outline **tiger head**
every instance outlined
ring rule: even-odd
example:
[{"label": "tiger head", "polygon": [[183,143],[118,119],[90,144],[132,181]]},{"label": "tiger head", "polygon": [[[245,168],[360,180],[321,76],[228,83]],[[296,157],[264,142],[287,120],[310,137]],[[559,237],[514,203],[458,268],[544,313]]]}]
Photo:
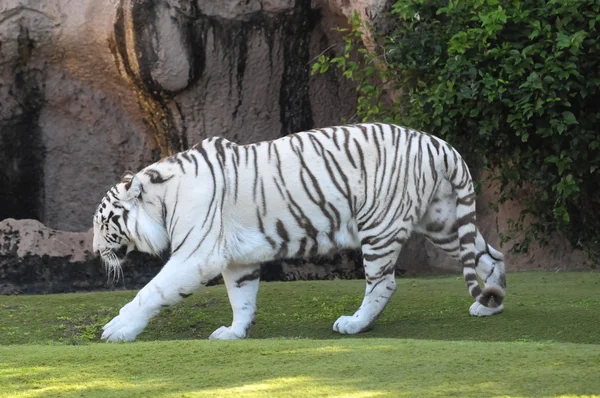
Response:
[{"label": "tiger head", "polygon": [[103,198],[97,209],[93,219],[93,251],[100,254],[102,260],[109,273],[113,271],[116,279],[121,271],[121,266],[127,254],[134,250],[159,255],[168,247],[168,239],[163,224],[160,220],[154,220],[150,217],[142,196],[143,188],[141,179],[130,171],[126,171],[121,177],[121,181],[110,189]]}]

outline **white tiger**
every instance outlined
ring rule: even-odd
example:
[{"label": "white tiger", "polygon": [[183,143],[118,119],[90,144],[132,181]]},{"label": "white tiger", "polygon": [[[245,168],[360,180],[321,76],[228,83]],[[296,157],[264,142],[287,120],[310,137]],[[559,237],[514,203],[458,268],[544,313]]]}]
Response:
[{"label": "white tiger", "polygon": [[[109,341],[132,341],[162,308],[173,305],[194,292],[211,279],[222,274],[233,311],[233,323],[215,330],[209,339],[236,339],[245,337],[254,321],[259,280],[259,264],[269,260],[320,255],[344,248],[362,248],[367,289],[362,304],[353,315],[339,317],[332,326],[334,331],[346,334],[358,333],[370,327],[396,290],[394,268],[402,246],[413,232],[419,232],[462,263],[468,289],[475,301],[470,308],[470,315],[485,316],[502,312],[506,286],[504,256],[488,244],[475,226],[475,195],[470,171],[458,152],[445,142],[433,136],[394,125],[373,123],[323,128],[293,134],[276,140],[247,145],[238,145],[222,138],[208,138],[191,149],[162,160],[134,174],[126,171],[120,183],[110,189],[97,209],[94,219],[94,249],[114,271],[119,270],[126,251],[136,250],[153,254],[169,251],[170,257],[162,269],[104,328],[102,339]],[[479,286],[477,274],[485,284],[483,291]]]}]

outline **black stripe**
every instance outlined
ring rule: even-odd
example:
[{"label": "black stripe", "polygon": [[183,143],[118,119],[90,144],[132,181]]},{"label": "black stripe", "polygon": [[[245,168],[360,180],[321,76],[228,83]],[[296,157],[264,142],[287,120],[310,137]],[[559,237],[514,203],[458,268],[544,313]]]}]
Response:
[{"label": "black stripe", "polygon": [[250,274],[245,275],[238,279],[235,283],[238,288],[242,287],[245,283],[244,282],[256,280],[260,278],[260,269],[256,269]]},{"label": "black stripe", "polygon": [[271,246],[272,248],[276,248],[276,243],[271,237],[266,234],[262,218],[260,214],[260,212],[257,208],[257,216],[259,225],[259,229],[267,241]]},{"label": "black stripe", "polygon": [[177,156],[176,155],[175,159],[179,166],[180,166],[182,174],[185,174],[185,171],[183,163],[179,157]]},{"label": "black stripe", "polygon": [[344,147],[346,155],[346,156],[355,170],[357,166],[352,155],[349,147],[350,141],[350,132],[345,128],[341,128],[341,129],[344,133]]},{"label": "black stripe", "polygon": [[119,231],[119,232],[122,236],[125,235],[126,235],[122,229],[119,223],[118,222],[120,218],[120,216],[118,215],[114,215],[112,222],[113,222]]},{"label": "black stripe", "polygon": [[473,192],[462,198],[457,198],[456,203],[457,205],[472,206],[476,199],[476,196],[474,192]]},{"label": "black stripe", "polygon": [[173,251],[172,253],[174,254],[175,253],[181,248],[186,241],[191,232],[194,228],[193,226],[188,232],[184,238],[179,244]]},{"label": "black stripe", "polygon": [[471,212],[471,213],[465,215],[459,218],[455,221],[455,225],[457,229],[461,227],[469,224],[473,224],[476,220],[476,216],[475,212]]},{"label": "black stripe", "polygon": [[459,242],[461,246],[463,246],[470,243],[474,243],[474,242],[476,238],[476,233],[474,232],[469,232],[461,236],[459,236]]},{"label": "black stripe", "polygon": [[468,262],[474,261],[475,257],[475,254],[472,252],[468,252],[461,256],[461,259],[460,259],[463,264],[463,265]]},{"label": "black stripe", "polygon": [[257,196],[258,180],[259,176],[258,169],[258,158],[257,153],[256,146],[252,146],[251,148],[254,156],[254,174],[253,193],[253,197],[254,201],[257,201]]},{"label": "black stripe", "polygon": [[198,174],[198,162],[194,154],[192,152],[190,155],[194,163],[195,167],[195,175],[197,178]]},{"label": "black stripe", "polygon": [[490,249],[489,251],[490,245],[488,244],[486,244],[486,251],[489,256],[493,259],[497,261],[502,261],[502,259],[494,257],[491,253]]},{"label": "black stripe", "polygon": [[302,237],[300,241],[299,249],[298,250],[295,257],[302,257],[304,256],[306,251],[307,239],[306,237]]},{"label": "black stripe", "polygon": [[[171,236],[173,235],[174,228],[176,224],[173,223],[174,219],[176,215],[178,204],[180,185],[181,184],[178,184],[175,196],[175,201],[173,207],[173,209],[171,215],[171,219],[169,222],[169,227],[168,231]],[[165,222],[166,224],[166,220],[165,218]]]},{"label": "black stripe", "polygon": [[150,182],[156,184],[160,184],[164,183],[168,181],[175,176],[173,175],[169,176],[168,178],[164,178],[160,172],[156,170],[152,169],[148,169],[143,173],[150,177]]},{"label": "black stripe", "polygon": [[276,225],[276,229],[278,234],[284,242],[289,242],[289,235],[283,223],[280,219],[278,219]]},{"label": "black stripe", "polygon": [[427,239],[428,239],[433,243],[437,245],[445,245],[447,244],[456,242],[458,239],[457,235],[453,235],[448,237],[442,238],[436,238],[432,236],[428,235],[426,235]]},{"label": "black stripe", "polygon": [[[487,253],[483,252],[480,252],[476,255],[475,260],[475,267],[477,267],[479,263],[480,257]],[[493,270],[492,271],[493,273]]]},{"label": "black stripe", "polygon": [[389,250],[389,251],[382,253],[378,254],[372,253],[374,254],[363,254],[364,261],[373,262],[377,260],[385,257],[395,252],[395,250]]}]

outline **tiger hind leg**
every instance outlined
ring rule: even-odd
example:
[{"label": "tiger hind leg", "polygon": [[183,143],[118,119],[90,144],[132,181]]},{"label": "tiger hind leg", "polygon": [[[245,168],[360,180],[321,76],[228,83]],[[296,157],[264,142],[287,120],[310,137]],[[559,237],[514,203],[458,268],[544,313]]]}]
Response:
[{"label": "tiger hind leg", "polygon": [[342,334],[355,334],[366,330],[370,328],[396,291],[395,270],[395,265],[401,249],[400,239],[391,239],[391,244],[363,244],[362,246],[366,283],[366,288],[364,298],[361,305],[354,315],[350,316],[342,316],[333,324],[333,330]]},{"label": "tiger hind leg", "polygon": [[214,331],[209,338],[211,340],[233,340],[247,337],[249,329],[253,325],[255,321],[256,301],[260,277],[260,264],[255,264],[251,265],[230,265],[223,270],[222,274],[226,287],[233,314],[233,321],[231,326],[223,326]]},{"label": "tiger hind leg", "polygon": [[[463,267],[466,280],[473,281],[477,284],[476,277],[478,276],[484,283],[483,291],[477,286],[470,285],[470,291],[477,292],[478,288],[480,293],[475,294],[476,301],[470,306],[470,314],[476,316],[485,316],[497,314],[503,311],[503,300],[506,289],[506,277],[505,266],[502,253],[496,250],[486,242],[479,230],[475,227],[474,241],[475,249],[475,269],[476,275],[472,273],[473,267]],[[423,235],[432,243],[458,261],[461,261],[461,249],[458,231],[456,205],[456,197],[452,191],[443,185],[433,200],[425,215],[415,229],[419,233]]]}]

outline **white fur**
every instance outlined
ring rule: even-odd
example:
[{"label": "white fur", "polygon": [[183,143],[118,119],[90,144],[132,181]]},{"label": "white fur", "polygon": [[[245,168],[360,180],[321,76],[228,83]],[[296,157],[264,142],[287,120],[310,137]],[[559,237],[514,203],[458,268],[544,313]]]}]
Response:
[{"label": "white fur", "polygon": [[[134,205],[130,211],[131,216],[128,222],[130,231],[132,231],[132,241],[139,251],[145,252],[150,254],[159,255],[169,247],[169,237],[166,229],[162,221],[155,219],[147,213],[143,206],[139,205]],[[134,234],[137,230],[139,235]]]},{"label": "white fur", "polygon": [[150,318],[148,315],[141,311],[136,311],[132,303],[129,303],[121,309],[118,316],[114,318],[107,324],[103,328],[103,332],[101,339],[111,342],[123,341],[128,342],[134,341],[137,335],[143,331],[147,324]]},{"label": "white fur", "polygon": [[235,282],[245,275],[251,274],[253,272],[257,272],[261,269],[256,266],[238,266],[232,265],[224,270],[222,274],[225,282],[230,302],[233,312],[233,321],[231,326],[222,326],[212,333],[209,339],[228,340],[243,338],[247,337],[248,332],[255,318],[256,304],[256,300],[259,284],[259,279],[245,281],[239,285]]},{"label": "white fur", "polygon": [[356,334],[360,332],[365,330],[369,325],[368,320],[362,319],[356,314],[353,316],[340,316],[336,321],[333,326],[333,330],[341,334]]},{"label": "white fur", "polygon": [[[340,316],[332,328],[339,333],[354,334],[370,327],[389,301],[396,289],[393,267],[404,242],[414,230],[426,230],[427,224],[418,221],[446,223],[442,232],[452,237],[452,226],[456,218],[471,214],[472,205],[457,203],[456,182],[448,179],[460,159],[453,149],[444,147],[453,157],[428,159],[428,153],[437,153],[442,142],[427,136],[419,136],[388,126],[365,125],[370,133],[364,134],[357,126],[348,137],[340,129],[332,128],[282,138],[271,144],[240,146],[213,138],[205,140],[199,147],[148,167],[115,187],[118,202],[128,211],[126,247],[154,254],[170,248],[172,255],[159,274],[122,308],[118,316],[105,326],[102,338],[108,341],[132,341],[163,307],[175,304],[219,274],[223,274],[233,312],[233,324],[218,328],[209,339],[232,339],[245,338],[254,319],[259,279],[255,277],[256,264],[285,256],[323,254],[343,248],[361,248],[365,256],[365,273],[368,281],[362,305],[352,316]],[[487,277],[489,286],[497,286],[504,278],[504,264],[500,253],[492,249],[481,257],[482,268],[465,267],[465,272]],[[430,161],[437,169],[427,171],[443,177],[434,185],[405,166],[420,161],[429,168]],[[105,239],[99,225],[102,219],[97,213],[94,226],[94,248],[116,250],[117,246]],[[459,234],[478,233],[474,250],[487,250],[485,241],[472,223],[459,227]],[[468,182],[461,185],[463,197],[473,189],[468,170],[464,168],[452,178]],[[475,302],[469,312],[478,316],[501,312],[503,307],[488,309]],[[406,148],[413,148],[393,171],[382,167],[384,155],[388,166]],[[393,179],[402,171],[405,187],[392,194]],[[435,197],[439,203],[435,211],[416,205],[418,197],[425,205]],[[377,238],[391,235],[398,238],[389,242],[383,251]],[[436,149],[417,153],[417,145],[431,145],[432,140],[436,140]],[[97,209],[102,216],[119,210],[110,207]],[[443,248],[457,258],[460,250],[451,247]],[[373,132],[381,146],[374,146],[375,139],[365,137]],[[365,169],[361,172],[356,164],[364,160]],[[324,137],[337,132],[336,140]]]},{"label": "white fur", "polygon": [[486,307],[476,301],[470,306],[469,311],[471,315],[480,317],[485,316],[489,316],[501,313],[504,309],[504,305],[502,304],[499,306],[494,308]]}]

